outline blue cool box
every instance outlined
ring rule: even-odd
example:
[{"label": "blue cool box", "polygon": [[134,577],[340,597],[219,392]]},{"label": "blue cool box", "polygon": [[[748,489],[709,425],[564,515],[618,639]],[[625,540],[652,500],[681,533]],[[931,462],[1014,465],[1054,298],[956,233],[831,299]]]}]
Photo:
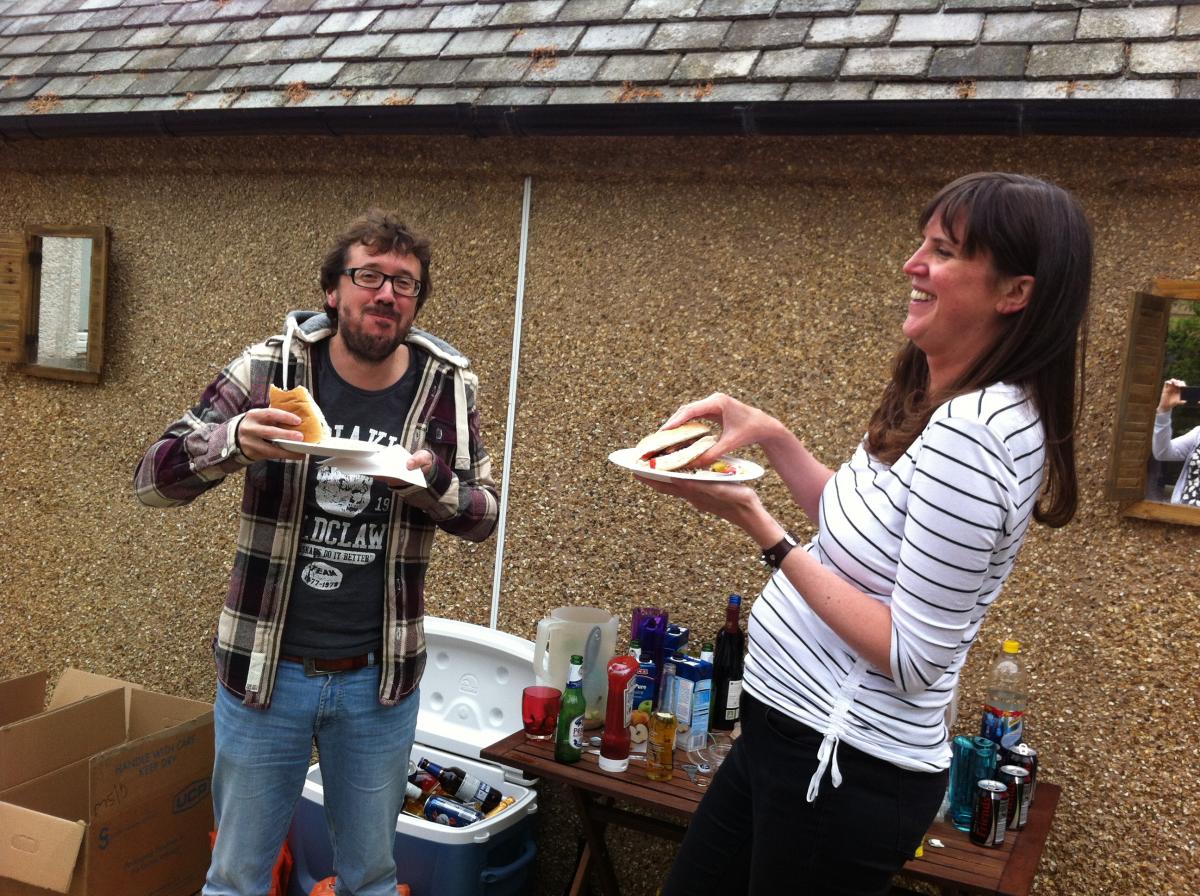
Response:
[{"label": "blue cool box", "polygon": [[[537,809],[535,781],[524,778],[520,772],[479,760],[479,750],[521,728],[520,704],[522,688],[533,683],[533,642],[476,625],[433,617],[425,617],[428,662],[421,684],[421,701],[412,761],[427,758],[438,764],[459,766],[517,801],[497,816],[458,829],[402,814],[397,819],[394,851],[399,881],[410,885],[413,896],[519,896],[529,891],[536,849],[532,817]],[[289,896],[308,896],[315,884],[333,873],[332,856],[324,810],[320,770],[315,764],[309,771],[288,838],[295,859]]]}]

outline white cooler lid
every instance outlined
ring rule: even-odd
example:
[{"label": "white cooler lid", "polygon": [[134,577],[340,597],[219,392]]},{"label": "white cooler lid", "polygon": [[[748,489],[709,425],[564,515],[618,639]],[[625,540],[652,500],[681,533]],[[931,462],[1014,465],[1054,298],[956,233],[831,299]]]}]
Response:
[{"label": "white cooler lid", "polygon": [[481,749],[522,728],[521,698],[523,687],[534,684],[533,665],[534,642],[508,633],[460,621],[426,615],[424,621],[427,655],[427,663],[420,685],[420,703],[416,736],[418,742],[477,760]]}]

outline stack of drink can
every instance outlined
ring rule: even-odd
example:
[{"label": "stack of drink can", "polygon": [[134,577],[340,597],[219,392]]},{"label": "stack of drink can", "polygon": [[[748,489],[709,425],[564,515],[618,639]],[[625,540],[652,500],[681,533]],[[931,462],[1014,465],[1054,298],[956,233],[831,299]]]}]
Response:
[{"label": "stack of drink can", "polygon": [[958,736],[954,739],[953,748],[950,821],[957,827],[968,831],[972,843],[992,847],[1003,845],[1007,830],[1019,831],[1025,827],[1035,791],[1038,762],[1037,751],[1026,743],[1020,743],[1011,748],[999,748],[987,738]]}]

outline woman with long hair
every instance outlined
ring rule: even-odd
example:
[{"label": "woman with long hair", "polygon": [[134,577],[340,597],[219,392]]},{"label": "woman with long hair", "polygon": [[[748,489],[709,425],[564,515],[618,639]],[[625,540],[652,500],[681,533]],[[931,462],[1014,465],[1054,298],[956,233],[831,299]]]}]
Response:
[{"label": "woman with long hair", "polygon": [[1078,202],[1064,190],[1030,176],[977,172],[943,187],[919,216],[922,242],[903,268],[911,287],[902,348],[864,440],[837,471],[824,467],[778,419],[722,393],[682,406],[663,428],[703,417],[722,426],[718,441],[695,462],[699,467],[743,446],[758,444],[818,532],[802,549],[748,486],[676,480],[644,482],[734,524],[756,543],[775,572],[751,610],[741,709],[742,732],[694,816],[663,891],[667,895],[716,893],[880,894],[920,843],[944,796],[950,759],[946,714],[970,648],[1016,559],[1031,520],[1062,527],[1074,516],[1078,498],[1073,431],[1082,394],[1082,361],[1092,265],[1092,234]]}]

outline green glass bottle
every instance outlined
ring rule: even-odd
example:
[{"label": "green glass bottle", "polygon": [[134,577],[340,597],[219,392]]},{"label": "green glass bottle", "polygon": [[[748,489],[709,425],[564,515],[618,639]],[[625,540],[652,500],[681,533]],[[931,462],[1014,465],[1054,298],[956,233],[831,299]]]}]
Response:
[{"label": "green glass bottle", "polygon": [[582,690],[582,655],[571,655],[567,685],[562,698],[555,740],[555,761],[570,763],[578,762],[581,757],[583,748],[583,728],[586,703]]}]

